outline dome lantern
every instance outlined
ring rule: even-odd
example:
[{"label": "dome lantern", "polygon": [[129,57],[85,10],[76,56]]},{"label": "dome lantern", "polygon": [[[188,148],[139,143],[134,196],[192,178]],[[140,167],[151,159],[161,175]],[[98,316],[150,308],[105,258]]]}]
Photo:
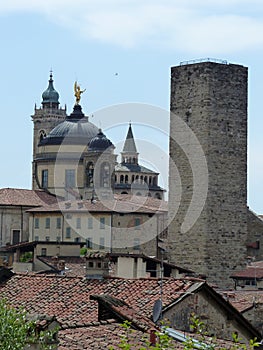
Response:
[{"label": "dome lantern", "polygon": [[53,107],[58,108],[59,104],[59,93],[54,89],[53,82],[53,77],[52,72],[51,70],[50,75],[49,84],[47,89],[43,92],[42,97],[42,104],[43,108],[48,108]]}]

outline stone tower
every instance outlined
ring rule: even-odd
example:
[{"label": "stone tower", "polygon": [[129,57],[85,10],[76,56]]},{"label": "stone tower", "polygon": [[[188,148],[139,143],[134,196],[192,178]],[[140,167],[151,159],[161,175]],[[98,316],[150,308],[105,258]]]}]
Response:
[{"label": "stone tower", "polygon": [[[247,237],[247,68],[240,65],[213,62],[209,61],[172,67],[171,72],[170,162],[169,177],[169,210],[171,222],[169,226],[169,252],[172,261],[180,266],[191,269],[198,273],[207,277],[208,282],[213,283],[222,288],[228,288],[232,287],[232,281],[229,277],[234,270],[242,268],[245,262],[246,252],[245,244]],[[200,198],[199,202],[192,203],[196,198]],[[174,208],[178,208],[177,213],[173,213]]]},{"label": "stone tower", "polygon": [[32,188],[37,189],[40,187],[36,180],[35,171],[35,161],[38,156],[39,150],[38,146],[41,140],[49,134],[49,133],[56,125],[65,120],[66,116],[66,109],[59,108],[59,96],[58,92],[54,89],[53,82],[53,76],[51,71],[50,76],[48,87],[42,94],[42,108],[35,108],[35,112],[32,116],[32,120],[34,125],[33,138],[33,153],[32,176]]}]

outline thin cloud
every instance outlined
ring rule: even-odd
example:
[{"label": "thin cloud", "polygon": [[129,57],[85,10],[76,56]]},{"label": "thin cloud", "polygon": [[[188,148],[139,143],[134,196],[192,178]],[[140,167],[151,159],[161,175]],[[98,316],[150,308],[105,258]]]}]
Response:
[{"label": "thin cloud", "polygon": [[73,30],[82,35],[83,39],[93,40],[126,48],[144,47],[171,50],[177,50],[197,54],[217,54],[222,53],[226,54],[260,47],[263,43],[263,16],[260,17],[261,0],[224,0],[211,2],[211,0],[188,0],[180,1],[165,0],[161,3],[156,0],[150,2],[135,0],[74,0],[43,0],[14,0],[0,4],[0,13],[24,12],[30,12],[42,14],[55,23]]}]

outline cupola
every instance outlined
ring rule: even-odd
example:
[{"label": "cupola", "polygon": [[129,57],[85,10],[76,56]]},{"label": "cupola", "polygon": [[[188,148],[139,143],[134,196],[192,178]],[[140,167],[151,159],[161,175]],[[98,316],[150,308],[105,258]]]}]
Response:
[{"label": "cupola", "polygon": [[112,143],[105,135],[100,128],[99,131],[97,135],[91,140],[88,146],[89,147],[89,151],[101,152],[108,151],[112,152],[115,147]]},{"label": "cupola", "polygon": [[58,108],[59,104],[59,93],[54,89],[53,82],[53,77],[52,72],[50,72],[50,76],[48,88],[43,92],[42,97],[42,104],[43,108],[50,108],[50,107],[54,108]]}]

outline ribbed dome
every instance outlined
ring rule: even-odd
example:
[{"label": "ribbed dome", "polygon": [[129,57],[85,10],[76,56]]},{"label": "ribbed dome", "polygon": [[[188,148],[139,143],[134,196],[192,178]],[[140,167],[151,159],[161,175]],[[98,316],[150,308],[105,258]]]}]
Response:
[{"label": "ribbed dome", "polygon": [[111,141],[105,136],[101,130],[100,128],[99,131],[97,135],[91,140],[88,146],[89,146],[89,151],[100,151],[102,152],[108,149],[111,150],[115,148]]},{"label": "ribbed dome", "polygon": [[42,97],[42,102],[43,106],[47,105],[51,105],[53,104],[58,105],[59,103],[59,93],[54,89],[53,82],[53,77],[51,72],[50,75],[50,76],[48,88],[43,92]]},{"label": "ribbed dome", "polygon": [[88,145],[91,140],[98,134],[99,130],[95,125],[89,122],[87,117],[82,113],[80,105],[75,105],[73,112],[70,116],[67,117],[65,121],[59,124],[44,138],[40,141],[39,146],[50,145],[66,144],[79,145]]}]

